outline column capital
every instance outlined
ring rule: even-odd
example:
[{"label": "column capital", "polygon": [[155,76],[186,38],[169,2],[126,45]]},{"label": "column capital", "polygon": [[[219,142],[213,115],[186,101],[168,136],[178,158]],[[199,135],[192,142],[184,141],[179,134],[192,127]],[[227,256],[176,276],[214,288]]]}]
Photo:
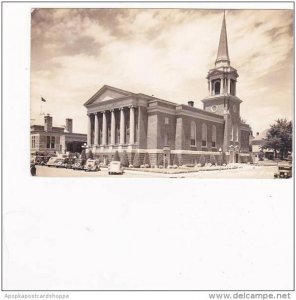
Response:
[{"label": "column capital", "polygon": [[114,112],[114,109],[113,108],[108,111],[113,112]]},{"label": "column capital", "polygon": [[120,107],[119,109],[120,111],[124,110],[125,107]]}]

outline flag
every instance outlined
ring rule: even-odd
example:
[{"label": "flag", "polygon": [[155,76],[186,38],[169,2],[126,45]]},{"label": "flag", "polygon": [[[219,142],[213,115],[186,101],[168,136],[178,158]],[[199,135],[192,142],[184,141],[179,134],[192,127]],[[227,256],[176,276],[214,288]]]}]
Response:
[{"label": "flag", "polygon": [[42,97],[41,96],[41,101],[44,102],[46,102],[46,100]]}]

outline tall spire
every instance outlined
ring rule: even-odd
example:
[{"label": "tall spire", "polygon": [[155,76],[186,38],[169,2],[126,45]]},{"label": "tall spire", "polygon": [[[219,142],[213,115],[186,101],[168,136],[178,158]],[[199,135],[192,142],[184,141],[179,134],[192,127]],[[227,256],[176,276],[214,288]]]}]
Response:
[{"label": "tall spire", "polygon": [[217,66],[229,66],[230,64],[229,54],[228,52],[227,33],[226,28],[225,13],[225,9],[223,19],[221,31],[219,44],[217,58],[215,64]]}]

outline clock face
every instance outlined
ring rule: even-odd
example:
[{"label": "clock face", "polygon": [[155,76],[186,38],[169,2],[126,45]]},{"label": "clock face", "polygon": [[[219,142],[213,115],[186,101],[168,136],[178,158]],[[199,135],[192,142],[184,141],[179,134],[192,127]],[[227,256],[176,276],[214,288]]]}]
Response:
[{"label": "clock face", "polygon": [[217,106],[215,105],[214,104],[211,108],[212,112],[216,112],[217,110]]}]

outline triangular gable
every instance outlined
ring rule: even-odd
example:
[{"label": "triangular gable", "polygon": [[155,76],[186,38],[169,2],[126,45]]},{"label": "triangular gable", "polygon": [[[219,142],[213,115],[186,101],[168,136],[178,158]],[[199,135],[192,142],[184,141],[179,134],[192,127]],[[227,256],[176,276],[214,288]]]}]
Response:
[{"label": "triangular gable", "polygon": [[111,99],[115,99],[124,97],[132,95],[133,93],[110,86],[105,85],[96,93],[84,104],[85,106],[96,103],[106,101]]}]

